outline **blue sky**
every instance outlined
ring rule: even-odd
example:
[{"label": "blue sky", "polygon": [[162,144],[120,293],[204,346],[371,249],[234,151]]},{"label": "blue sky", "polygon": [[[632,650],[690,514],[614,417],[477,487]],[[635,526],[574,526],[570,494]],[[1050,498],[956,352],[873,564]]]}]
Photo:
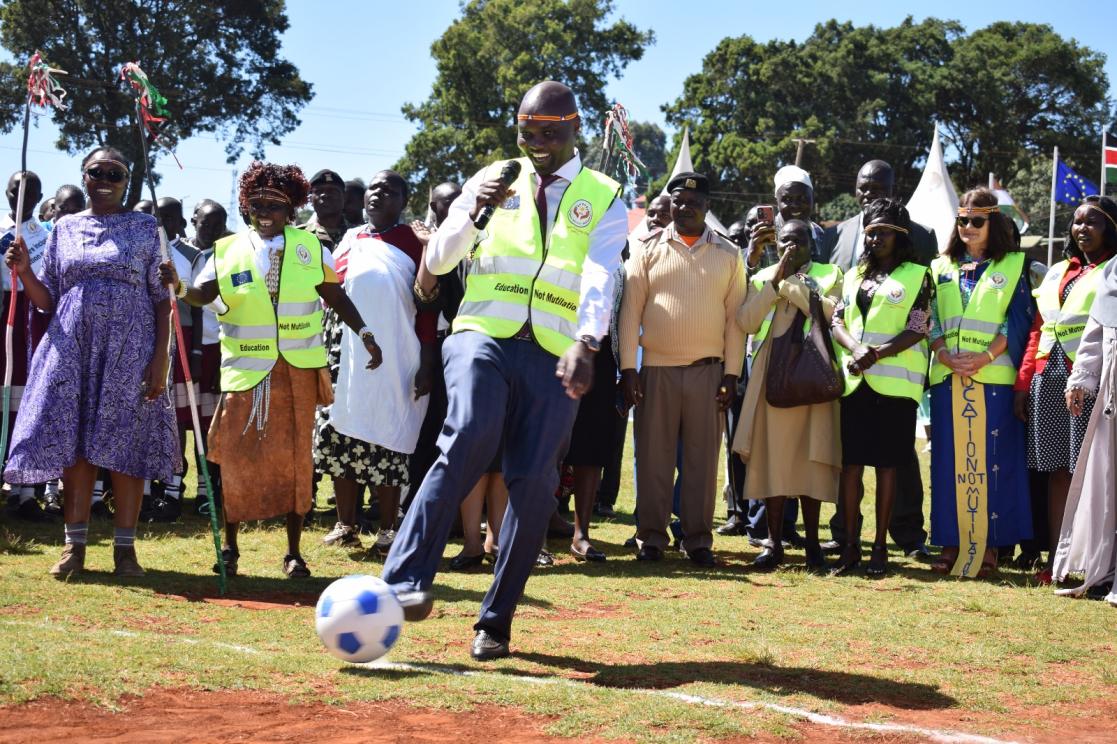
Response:
[{"label": "blue sky", "polygon": [[[365,177],[396,162],[415,128],[400,115],[401,104],[426,99],[436,73],[429,46],[459,13],[458,0],[420,0],[408,3],[337,0],[288,0],[291,27],[283,38],[283,53],[314,86],[316,96],[301,114],[302,124],[267,153],[269,160],[298,163],[309,174],[328,166],[346,178]],[[660,105],[677,97],[687,76],[700,71],[703,57],[724,37],[748,34],[759,40],[808,37],[816,23],[834,17],[859,24],[894,25],[910,14],[921,20],[929,3],[839,3],[803,0],[796,4],[714,1],[617,0],[616,14],[657,33],[656,43],[607,88],[609,96],[627,106],[631,118],[664,123]],[[1097,51],[1111,51],[1105,70],[1111,82],[1117,79],[1116,9],[1107,3],[1097,3],[1076,13],[1062,3],[1023,0],[1013,3],[937,2],[932,15],[961,21],[970,31],[1000,19],[1050,23],[1057,32]],[[189,211],[203,197],[229,204],[234,168],[243,168],[250,161],[246,155],[236,165],[226,165],[223,144],[210,135],[182,142],[176,151],[185,168],[181,171],[166,157],[157,165],[163,176],[158,195],[180,197]],[[78,183],[79,158],[54,150],[55,129],[48,121],[31,131],[29,167],[39,173],[49,194],[62,183]],[[9,160],[8,172],[18,169],[20,130],[0,136],[0,150]]]}]

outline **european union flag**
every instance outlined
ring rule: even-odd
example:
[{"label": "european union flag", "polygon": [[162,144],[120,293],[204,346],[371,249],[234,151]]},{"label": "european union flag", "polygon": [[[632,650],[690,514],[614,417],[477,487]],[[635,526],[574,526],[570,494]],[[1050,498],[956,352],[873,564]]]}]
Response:
[{"label": "european union flag", "polygon": [[1060,160],[1057,164],[1055,191],[1055,200],[1060,203],[1076,206],[1081,203],[1086,196],[1100,194],[1097,185],[1081,176]]}]

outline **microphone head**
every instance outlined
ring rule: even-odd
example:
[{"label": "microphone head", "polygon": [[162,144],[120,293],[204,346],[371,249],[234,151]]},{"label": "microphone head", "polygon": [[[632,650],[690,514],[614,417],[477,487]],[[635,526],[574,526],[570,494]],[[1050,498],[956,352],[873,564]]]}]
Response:
[{"label": "microphone head", "polygon": [[522,169],[521,163],[516,160],[510,160],[506,162],[501,171],[500,180],[507,185],[511,185],[518,177]]}]

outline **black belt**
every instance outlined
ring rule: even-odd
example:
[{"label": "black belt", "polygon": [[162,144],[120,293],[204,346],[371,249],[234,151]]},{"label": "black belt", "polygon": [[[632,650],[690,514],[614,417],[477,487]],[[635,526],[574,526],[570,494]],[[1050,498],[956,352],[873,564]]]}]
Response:
[{"label": "black belt", "polygon": [[691,367],[704,366],[714,364],[720,364],[722,360],[720,357],[708,357],[704,358],[701,358],[685,366]]}]

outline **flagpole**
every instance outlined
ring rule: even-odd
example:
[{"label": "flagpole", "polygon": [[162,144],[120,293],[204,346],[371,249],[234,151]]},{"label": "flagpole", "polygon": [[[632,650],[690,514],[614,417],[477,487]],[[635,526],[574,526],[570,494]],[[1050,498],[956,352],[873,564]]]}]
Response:
[{"label": "flagpole", "polygon": [[1101,177],[1099,183],[1099,191],[1102,196],[1106,196],[1106,161],[1107,133],[1108,127],[1106,126],[1103,130],[1101,161]]},{"label": "flagpole", "polygon": [[1053,152],[1053,159],[1050,200],[1049,235],[1047,265],[1050,267],[1053,263],[1054,254],[1053,247],[1055,228],[1055,221],[1057,174],[1059,159],[1058,148],[1056,145]]}]

